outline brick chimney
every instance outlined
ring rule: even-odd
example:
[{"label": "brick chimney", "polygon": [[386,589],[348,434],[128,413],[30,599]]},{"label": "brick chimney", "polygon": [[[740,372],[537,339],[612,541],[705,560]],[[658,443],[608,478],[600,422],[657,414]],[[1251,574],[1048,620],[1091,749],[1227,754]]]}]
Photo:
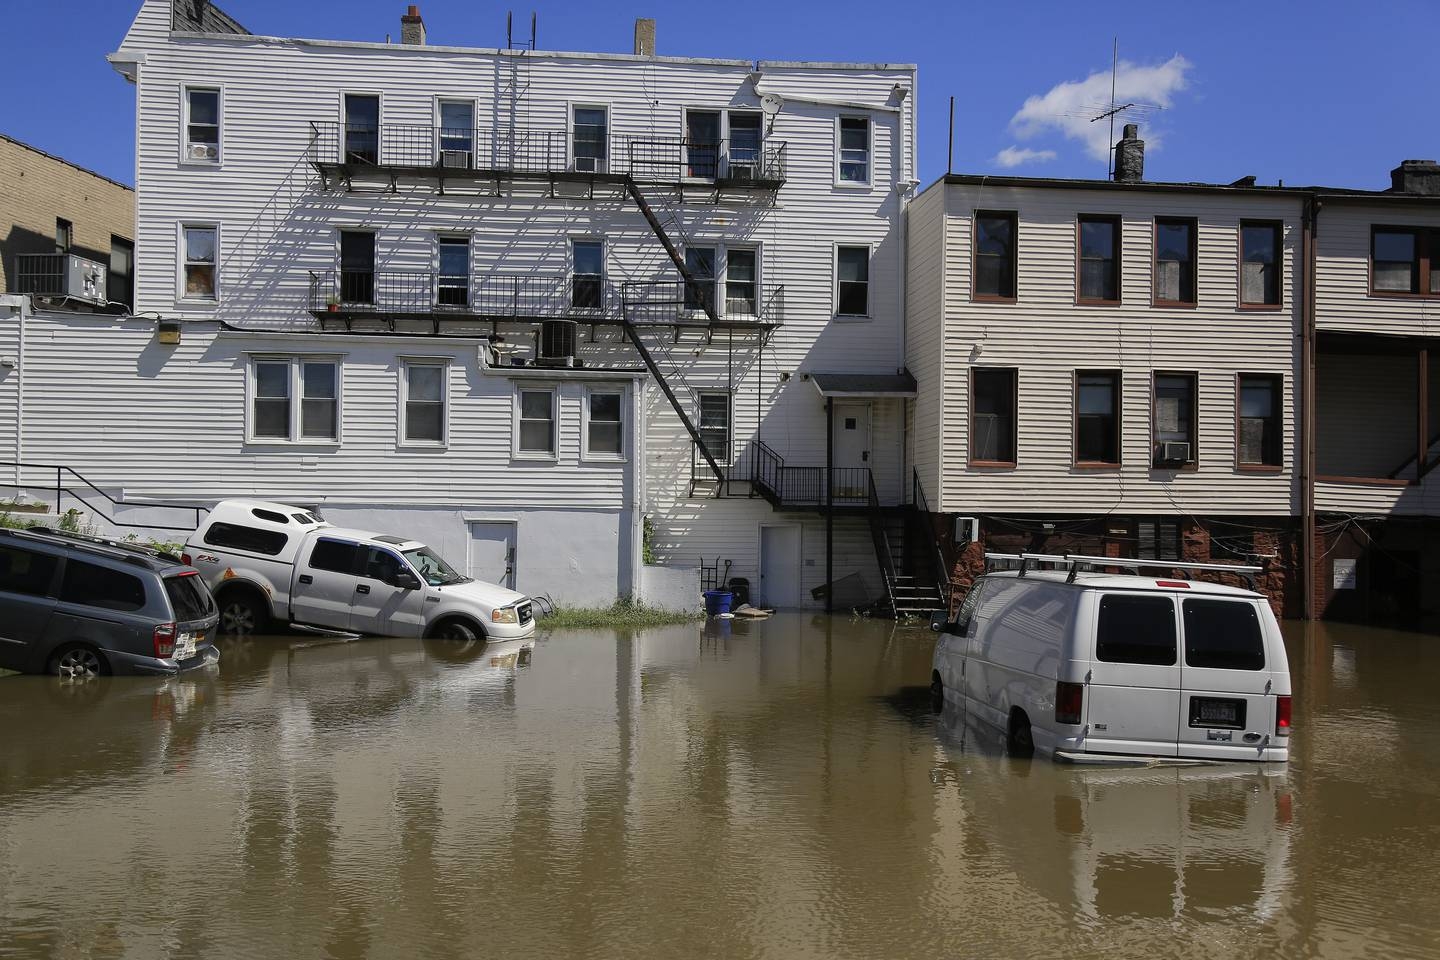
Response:
[{"label": "brick chimney", "polygon": [[1142,182],[1144,177],[1144,141],[1138,138],[1138,126],[1134,124],[1124,124],[1122,138],[1115,146],[1115,156],[1114,179],[1118,182]]},{"label": "brick chimney", "polygon": [[426,29],[417,5],[412,4],[408,6],[408,11],[401,19],[401,44],[422,46],[426,44]]},{"label": "brick chimney", "polygon": [[656,21],[652,18],[637,18],[635,22],[634,37],[634,54],[638,56],[654,56],[656,52]]},{"label": "brick chimney", "polygon": [[1434,160],[1424,160],[1412,159],[1403,161],[1398,167],[1391,171],[1392,185],[1392,192],[1429,196],[1440,196],[1440,165]]}]

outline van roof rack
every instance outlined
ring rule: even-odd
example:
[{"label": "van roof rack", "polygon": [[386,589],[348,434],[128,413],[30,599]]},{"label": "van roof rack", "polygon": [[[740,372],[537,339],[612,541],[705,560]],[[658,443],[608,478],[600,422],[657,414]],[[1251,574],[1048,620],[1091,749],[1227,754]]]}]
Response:
[{"label": "van roof rack", "polygon": [[1030,553],[1009,554],[999,553],[985,553],[985,562],[1019,563],[1019,576],[1023,577],[1034,563],[1059,564],[1068,570],[1066,582],[1074,582],[1081,568],[1108,567],[1120,567],[1138,571],[1144,569],[1176,569],[1192,572],[1221,572],[1241,575],[1250,587],[1254,589],[1254,575],[1263,571],[1261,566],[1207,562],[1195,562],[1178,559],[1150,559],[1103,557],[1080,555],[1053,555]]}]

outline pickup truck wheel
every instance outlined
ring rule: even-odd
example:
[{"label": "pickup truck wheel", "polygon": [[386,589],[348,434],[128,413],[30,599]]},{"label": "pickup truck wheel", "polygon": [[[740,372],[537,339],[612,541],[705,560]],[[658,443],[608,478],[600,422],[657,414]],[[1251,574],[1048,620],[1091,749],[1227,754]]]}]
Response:
[{"label": "pickup truck wheel", "polygon": [[448,619],[436,625],[431,632],[432,638],[454,641],[460,643],[472,643],[483,639],[483,634],[478,631],[475,626],[462,619]]},{"label": "pickup truck wheel", "polygon": [[241,636],[262,633],[269,627],[270,620],[267,603],[252,590],[236,588],[223,593],[219,600],[219,631],[224,634]]}]

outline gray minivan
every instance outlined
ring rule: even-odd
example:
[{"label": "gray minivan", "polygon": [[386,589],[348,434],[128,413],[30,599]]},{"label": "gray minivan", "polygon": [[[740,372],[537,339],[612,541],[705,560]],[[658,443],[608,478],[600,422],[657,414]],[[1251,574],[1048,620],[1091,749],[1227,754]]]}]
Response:
[{"label": "gray minivan", "polygon": [[0,668],[29,673],[45,672],[73,678],[112,674],[170,674],[219,661],[214,642],[218,617],[214,600],[198,572],[170,554],[138,544],[40,528],[28,530],[0,530]]}]

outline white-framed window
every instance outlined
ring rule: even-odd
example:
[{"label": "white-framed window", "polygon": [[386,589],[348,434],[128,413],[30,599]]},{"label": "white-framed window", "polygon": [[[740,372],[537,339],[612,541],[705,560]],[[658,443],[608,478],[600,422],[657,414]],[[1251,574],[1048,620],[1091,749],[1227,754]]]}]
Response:
[{"label": "white-framed window", "polygon": [[587,459],[606,460],[623,460],[625,456],[624,404],[625,392],[618,387],[594,387],[587,390],[584,409],[584,454]]},{"label": "white-framed window", "polygon": [[717,268],[717,250],[713,247],[687,246],[685,252],[686,269],[692,281],[684,290],[684,306],[687,311],[704,311],[707,306],[714,309],[716,302],[715,292],[718,273]]},{"label": "white-framed window", "polygon": [[275,443],[334,444],[340,441],[340,360],[334,357],[303,355],[299,356],[257,356],[252,358],[249,371],[250,416],[247,434],[252,442]]},{"label": "white-framed window", "polygon": [[184,114],[185,120],[183,158],[186,162],[218,164],[220,158],[221,134],[221,92],[217,87],[185,86],[184,91]]},{"label": "white-framed window", "polygon": [[441,167],[453,169],[469,169],[474,166],[476,125],[475,120],[475,105],[473,101],[467,100],[439,99],[436,105],[438,161]]},{"label": "white-framed window", "polygon": [[558,444],[558,390],[555,386],[521,385],[517,387],[514,417],[514,443],[513,456],[520,459],[532,459],[553,460],[557,458]]},{"label": "white-framed window", "polygon": [[435,295],[437,305],[444,307],[467,307],[470,301],[470,238],[466,236],[442,236],[437,237],[437,267]]},{"label": "white-framed window", "polygon": [[755,247],[731,247],[687,246],[685,250],[686,268],[694,282],[684,291],[684,309],[700,313],[709,304],[721,315],[752,319],[759,314],[759,285],[760,251]]},{"label": "white-framed window", "polygon": [[734,317],[755,317],[758,313],[759,250],[753,248],[729,248],[726,252],[725,275],[725,314]]},{"label": "white-framed window", "polygon": [[872,125],[869,117],[841,116],[837,122],[837,134],[836,179],[839,184],[868,185],[871,181],[871,158],[872,154],[871,137]]},{"label": "white-framed window", "polygon": [[851,317],[868,317],[870,312],[869,270],[870,249],[866,246],[836,246],[836,315]]},{"label": "white-framed window", "polygon": [[608,169],[608,109],[603,105],[577,105],[572,106],[571,127],[571,146],[573,167],[577,172],[590,173],[606,173]]},{"label": "white-framed window", "polygon": [[218,300],[218,226],[211,224],[183,224],[180,233],[182,271],[181,284],[181,298],[188,300]]},{"label": "white-framed window", "polygon": [[605,251],[603,240],[579,238],[572,238],[572,264],[571,308],[578,310],[596,310],[605,307],[604,286]]},{"label": "white-framed window", "polygon": [[698,421],[697,428],[705,447],[718,463],[728,464],[731,456],[731,395],[724,391],[697,391]]},{"label": "white-framed window", "polygon": [[401,367],[401,444],[408,446],[445,446],[448,442],[448,360],[441,358],[417,358],[402,360]]}]

